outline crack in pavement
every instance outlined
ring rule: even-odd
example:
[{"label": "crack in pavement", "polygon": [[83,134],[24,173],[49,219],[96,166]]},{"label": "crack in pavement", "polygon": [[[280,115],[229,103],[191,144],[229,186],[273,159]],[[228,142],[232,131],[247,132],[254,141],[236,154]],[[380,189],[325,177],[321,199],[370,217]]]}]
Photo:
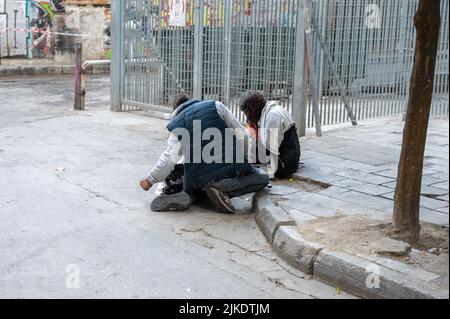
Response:
[{"label": "crack in pavement", "polygon": [[[303,276],[299,275],[295,273],[290,270],[285,266],[281,264],[280,260],[271,258],[268,257],[263,254],[261,254],[259,250],[250,250],[233,242],[213,235],[202,228],[200,231],[208,237],[224,242],[230,245],[238,248],[244,251],[257,256],[265,259],[274,263],[289,274],[299,279],[308,280]],[[263,272],[260,272],[263,274],[267,271]]]},{"label": "crack in pavement", "polygon": [[49,117],[39,118],[28,120],[21,122],[15,123],[8,125],[0,125],[0,129],[6,128],[10,128],[19,127],[23,126],[27,124],[31,124],[37,122],[50,120],[55,119],[70,117],[81,116],[86,116],[88,115],[72,114],[67,114],[63,115],[57,115]]},{"label": "crack in pavement", "polygon": [[71,182],[64,178],[59,174],[55,174],[56,177],[62,181],[63,181],[69,184],[80,188],[86,192],[97,198],[100,198],[104,200],[117,206],[117,207],[127,209],[127,210],[135,212],[137,210],[130,207],[122,205],[122,204],[107,197],[84,186],[83,185]]}]

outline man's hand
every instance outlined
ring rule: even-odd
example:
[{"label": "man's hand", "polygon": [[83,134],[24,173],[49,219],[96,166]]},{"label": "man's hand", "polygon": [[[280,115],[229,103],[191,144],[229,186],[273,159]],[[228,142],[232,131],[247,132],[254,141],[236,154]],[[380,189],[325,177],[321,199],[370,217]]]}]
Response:
[{"label": "man's hand", "polygon": [[141,180],[140,183],[141,188],[145,191],[149,191],[153,185],[146,177],[145,179]]}]

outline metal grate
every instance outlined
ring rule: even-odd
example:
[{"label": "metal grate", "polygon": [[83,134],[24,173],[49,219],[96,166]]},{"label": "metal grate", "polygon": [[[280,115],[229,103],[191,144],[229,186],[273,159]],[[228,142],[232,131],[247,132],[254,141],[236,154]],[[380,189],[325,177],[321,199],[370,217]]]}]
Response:
[{"label": "metal grate", "polygon": [[[308,61],[305,52],[305,31],[308,27],[305,12],[312,16],[312,42],[322,125],[346,122],[350,120],[345,105],[352,109],[357,119],[364,119],[402,113],[405,108],[413,59],[415,36],[413,18],[418,1],[402,0],[187,0],[187,22],[185,27],[169,27],[169,0],[113,0],[113,10],[120,13],[120,19],[116,16],[115,30],[120,36],[113,47],[113,57],[116,61],[113,81],[119,107],[113,109],[150,108],[167,112],[175,95],[184,92],[201,98],[222,100],[242,120],[238,105],[240,94],[248,90],[262,90],[271,99],[276,99],[294,114],[301,128],[315,126],[311,100],[312,93],[304,66]],[[448,0],[442,0],[442,29],[440,39],[433,110],[433,115],[448,115]]]},{"label": "metal grate", "polygon": [[[394,1],[380,0],[332,0],[330,1],[313,1],[316,62],[320,96],[320,107],[323,125],[346,122],[349,118],[339,92],[343,90],[358,120],[397,114],[404,112],[407,100],[410,76],[412,70],[415,40],[415,31],[413,25],[413,18],[419,1],[401,0]],[[432,113],[436,115],[448,115],[448,0],[442,0],[442,22],[435,90]],[[314,126],[314,119],[311,105],[308,107],[308,126]],[[326,53],[330,54],[328,59]]]}]

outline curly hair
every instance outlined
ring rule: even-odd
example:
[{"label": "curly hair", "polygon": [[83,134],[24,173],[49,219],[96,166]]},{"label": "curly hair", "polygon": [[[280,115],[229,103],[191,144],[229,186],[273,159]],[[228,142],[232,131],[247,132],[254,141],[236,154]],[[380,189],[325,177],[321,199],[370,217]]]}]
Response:
[{"label": "curly hair", "polygon": [[240,102],[240,109],[246,114],[247,118],[247,123],[255,127],[260,120],[262,114],[262,110],[263,110],[267,102],[266,98],[262,92],[256,91],[248,91],[241,97]]},{"label": "curly hair", "polygon": [[181,94],[176,97],[174,102],[173,107],[174,111],[176,109],[183,104],[187,102],[191,99],[188,95],[184,94]]}]

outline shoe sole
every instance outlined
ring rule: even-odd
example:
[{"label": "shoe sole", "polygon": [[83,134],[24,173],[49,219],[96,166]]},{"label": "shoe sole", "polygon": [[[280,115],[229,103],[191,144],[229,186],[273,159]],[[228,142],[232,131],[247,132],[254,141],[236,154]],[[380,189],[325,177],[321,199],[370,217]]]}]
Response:
[{"label": "shoe sole", "polygon": [[210,200],[215,206],[218,210],[219,213],[234,214],[235,212],[235,208],[230,205],[224,202],[220,195],[220,193],[217,189],[211,188],[210,188],[206,190],[207,195]]},{"label": "shoe sole", "polygon": [[151,210],[155,212],[181,211],[187,210],[190,206],[191,200],[190,196],[185,192],[181,192],[173,195],[165,196],[159,196],[152,202],[151,206]]}]

